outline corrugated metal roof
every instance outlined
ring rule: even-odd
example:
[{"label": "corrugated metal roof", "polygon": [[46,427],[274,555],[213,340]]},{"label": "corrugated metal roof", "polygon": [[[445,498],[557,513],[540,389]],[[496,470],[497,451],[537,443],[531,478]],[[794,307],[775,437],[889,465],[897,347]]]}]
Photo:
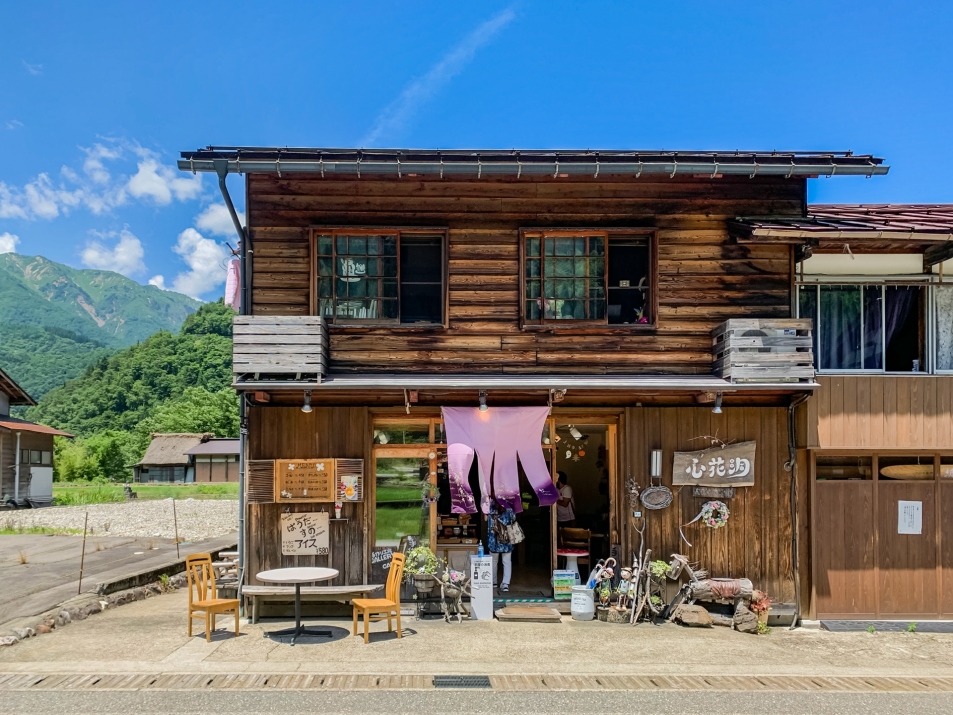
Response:
[{"label": "corrugated metal roof", "polygon": [[70,433],[46,426],[10,417],[2,417],[0,420],[0,428],[4,428],[16,432],[30,432],[42,434],[47,434],[56,436],[73,437]]},{"label": "corrugated metal roof", "polygon": [[228,439],[220,438],[218,439],[211,439],[186,451],[185,454],[194,456],[199,455],[239,455],[239,439]]}]

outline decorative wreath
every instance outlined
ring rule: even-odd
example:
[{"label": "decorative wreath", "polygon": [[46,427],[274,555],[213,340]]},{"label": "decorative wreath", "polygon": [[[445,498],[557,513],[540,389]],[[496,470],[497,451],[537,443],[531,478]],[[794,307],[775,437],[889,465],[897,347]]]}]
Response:
[{"label": "decorative wreath", "polygon": [[720,528],[725,526],[730,515],[730,511],[727,505],[721,501],[714,500],[708,502],[703,505],[700,514],[702,522],[709,527],[715,529]]},{"label": "decorative wreath", "polygon": [[421,498],[424,504],[430,504],[435,503],[439,500],[440,494],[438,487],[435,485],[425,483],[421,489]]}]

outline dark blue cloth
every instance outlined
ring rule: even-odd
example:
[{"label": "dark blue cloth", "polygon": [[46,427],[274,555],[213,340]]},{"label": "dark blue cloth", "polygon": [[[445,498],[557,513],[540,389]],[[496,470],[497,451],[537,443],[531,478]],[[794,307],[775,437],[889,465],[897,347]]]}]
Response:
[{"label": "dark blue cloth", "polygon": [[488,516],[488,548],[490,552],[497,553],[506,553],[514,551],[514,545],[509,543],[502,544],[497,541],[494,531],[494,526],[497,519],[500,524],[508,526],[514,523],[516,518],[513,510],[507,507],[500,513],[496,507],[492,507]]}]

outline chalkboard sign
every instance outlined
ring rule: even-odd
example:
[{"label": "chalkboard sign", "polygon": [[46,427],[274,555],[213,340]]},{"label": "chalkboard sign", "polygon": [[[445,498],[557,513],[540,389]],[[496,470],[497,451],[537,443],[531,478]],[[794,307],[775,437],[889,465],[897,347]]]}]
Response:
[{"label": "chalkboard sign", "polygon": [[283,555],[291,555],[295,556],[306,555],[316,556],[329,555],[329,512],[315,512],[313,513],[290,513],[281,515],[281,551]]},{"label": "chalkboard sign", "polygon": [[315,460],[276,460],[275,502],[335,502],[335,462],[331,458]]},{"label": "chalkboard sign", "polygon": [[382,584],[386,582],[395,548],[387,546],[376,546],[371,550],[370,559],[370,566],[369,583]]}]

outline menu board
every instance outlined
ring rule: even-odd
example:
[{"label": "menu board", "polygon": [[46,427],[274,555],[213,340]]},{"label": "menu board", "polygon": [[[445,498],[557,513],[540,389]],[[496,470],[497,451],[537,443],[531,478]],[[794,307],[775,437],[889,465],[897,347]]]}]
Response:
[{"label": "menu board", "polygon": [[312,460],[276,460],[275,502],[334,502],[335,498],[334,459]]},{"label": "menu board", "polygon": [[329,512],[316,512],[314,513],[290,513],[281,515],[281,551],[283,555],[329,555]]}]

